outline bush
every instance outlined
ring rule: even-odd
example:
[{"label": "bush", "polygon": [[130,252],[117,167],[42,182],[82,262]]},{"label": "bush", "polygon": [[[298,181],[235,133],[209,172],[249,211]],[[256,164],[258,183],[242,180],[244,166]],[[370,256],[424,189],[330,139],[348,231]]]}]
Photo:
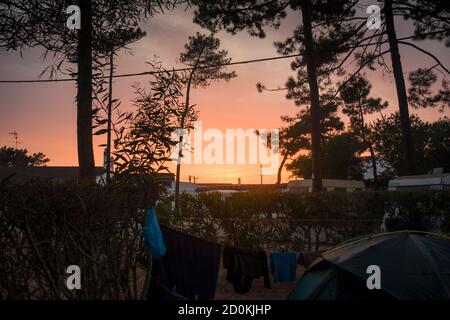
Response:
[{"label": "bush", "polygon": [[375,232],[379,232],[385,213],[397,209],[399,214],[399,228],[411,227],[407,222],[416,221],[414,229],[431,230],[440,226],[440,232],[450,233],[450,192],[369,192],[347,193],[334,192],[297,194],[266,191],[237,193],[224,197],[218,193],[206,193],[195,196],[185,194],[180,198],[181,214],[176,216],[171,209],[170,198],[158,204],[158,215],[163,222],[172,225],[193,235],[219,242],[253,248],[260,248],[278,250],[316,250],[323,247],[329,247],[353,237]]},{"label": "bush", "polygon": [[[137,299],[140,295],[138,276],[139,259],[145,251],[141,237],[138,232],[144,217],[144,209],[158,198],[160,188],[151,182],[141,184],[135,179],[131,182],[118,182],[108,186],[103,186],[87,183],[57,183],[39,180],[27,182],[23,184],[12,184],[0,186],[0,286],[0,299]],[[68,290],[66,286],[66,268],[70,265],[77,265],[81,268],[82,286],[81,290]]]},{"label": "bush", "polygon": [[[18,184],[0,184],[0,299],[138,299],[142,297],[144,279],[149,280],[145,267],[149,260],[141,237],[138,232],[142,225],[146,209],[162,196],[163,188],[151,180],[133,178],[115,182],[107,186],[85,183],[57,183],[39,180]],[[160,222],[198,237],[216,242],[250,248],[261,248],[269,250],[284,250],[307,251],[328,247],[353,237],[378,231],[385,212],[397,209],[399,216],[399,225],[414,218],[426,230],[439,221],[441,233],[450,233],[450,192],[377,192],[345,193],[329,192],[317,194],[308,193],[296,194],[263,191],[233,194],[227,198],[217,193],[202,193],[195,196],[182,193],[180,201],[181,214],[175,214],[172,209],[172,198],[165,198],[157,203],[157,212]],[[66,268],[73,264],[81,267],[82,290],[67,290],[66,285]]]}]

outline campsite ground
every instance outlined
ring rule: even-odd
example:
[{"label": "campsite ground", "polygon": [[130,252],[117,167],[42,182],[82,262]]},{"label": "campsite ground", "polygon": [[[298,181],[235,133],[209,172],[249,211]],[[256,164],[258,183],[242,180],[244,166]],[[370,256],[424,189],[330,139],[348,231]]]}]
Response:
[{"label": "campsite ground", "polygon": [[[254,280],[251,288],[249,292],[245,294],[239,294],[234,292],[232,284],[226,281],[226,271],[221,264],[220,266],[218,280],[215,297],[216,300],[285,300],[293,289],[294,289],[296,282],[276,283],[278,284],[272,283],[272,288],[270,289],[264,287],[264,281],[263,277]],[[297,278],[299,279],[303,272],[304,268],[299,266],[297,267]]]},{"label": "campsite ground", "polygon": [[289,294],[295,287],[295,282],[289,283],[272,284],[272,288],[268,289],[264,287],[264,282],[262,277],[254,280],[252,284],[252,288],[250,290],[247,294],[238,294],[234,292],[232,284],[226,281],[225,276],[218,278],[218,281],[215,298],[217,300],[286,300]]},{"label": "campsite ground", "polygon": [[[226,280],[227,270],[223,268],[222,260],[220,264],[215,296],[215,300],[286,300],[291,291],[294,289],[296,282],[275,283],[271,282],[273,288],[269,289],[264,287],[264,278],[262,277],[256,279],[252,282],[252,286],[249,292],[245,294],[239,294],[234,292],[233,285]],[[138,273],[138,281],[139,291],[143,286],[146,273],[144,269],[139,268]],[[297,266],[297,280],[301,277],[304,272],[304,267],[300,266]]]}]

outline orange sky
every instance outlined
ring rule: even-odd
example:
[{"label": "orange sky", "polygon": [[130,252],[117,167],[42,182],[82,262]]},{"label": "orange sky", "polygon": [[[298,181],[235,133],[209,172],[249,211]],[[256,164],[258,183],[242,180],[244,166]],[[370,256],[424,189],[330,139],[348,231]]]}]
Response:
[{"label": "orange sky", "polygon": [[[75,89],[74,83],[48,83],[42,84],[0,84],[0,145],[13,146],[13,139],[8,133],[16,129],[23,147],[32,152],[44,152],[51,160],[50,165],[77,165]],[[295,113],[296,109],[292,101],[285,100],[283,92],[269,93],[258,93],[255,86],[256,82],[262,82],[269,87],[282,86],[290,73],[290,59],[271,62],[235,66],[238,77],[227,83],[213,83],[208,89],[198,89],[194,91],[192,100],[198,107],[204,128],[217,128],[223,131],[228,128],[257,129],[267,129],[278,128],[281,124],[280,116]],[[158,55],[165,66],[176,66],[176,60],[189,36],[202,29],[192,22],[192,13],[177,11],[156,17],[144,26],[148,36],[132,46],[133,54],[121,54],[118,63],[118,73],[136,72],[147,70],[146,61],[152,60],[154,55]],[[281,40],[290,34],[297,20],[296,15],[291,14],[278,31],[269,31],[266,39],[251,38],[245,31],[235,36],[223,33],[218,35],[222,42],[222,47],[228,50],[234,61],[273,56],[277,55],[272,41]],[[242,183],[259,183],[259,165],[222,165],[185,165],[182,170],[182,180],[187,180],[188,175],[199,176],[199,182],[237,182],[238,177],[242,177]],[[39,59],[40,49],[25,50],[23,60],[17,53],[0,55],[0,79],[34,79],[51,62]],[[388,73],[366,71],[373,85],[372,96],[379,96],[389,101],[391,105],[386,113],[394,112],[397,106],[393,80]],[[116,79],[114,86],[114,97],[122,99],[122,108],[132,110],[130,101],[133,97],[132,83],[139,82],[145,86],[146,77]],[[428,57],[414,51],[407,47],[401,47],[405,78],[410,71],[422,66],[431,65],[432,61]],[[423,47],[431,50],[443,59],[448,57],[448,51],[438,42],[418,43]],[[411,110],[427,121],[432,121],[445,115],[450,116],[449,108],[445,114],[439,113],[435,110]],[[103,152],[101,148],[95,147],[96,165],[102,165]],[[399,29],[399,37],[403,34],[409,34],[407,26],[403,24]],[[95,138],[95,146],[104,143],[105,136]],[[275,176],[265,176],[264,183],[275,182]],[[285,172],[282,177],[285,182],[289,173]]]}]

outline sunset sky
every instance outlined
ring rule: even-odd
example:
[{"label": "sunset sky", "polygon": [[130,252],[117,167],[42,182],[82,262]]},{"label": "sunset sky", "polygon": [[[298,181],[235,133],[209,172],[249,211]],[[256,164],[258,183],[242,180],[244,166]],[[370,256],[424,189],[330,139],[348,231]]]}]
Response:
[{"label": "sunset sky", "polygon": [[[33,152],[44,152],[52,161],[47,165],[58,166],[77,166],[75,83],[5,84],[0,83],[0,145],[14,146],[13,139],[8,133],[15,130],[19,133],[20,147]],[[195,89],[191,101],[197,105],[204,128],[216,128],[223,131],[228,128],[257,129],[279,128],[282,123],[279,116],[296,113],[296,108],[293,102],[285,99],[284,92],[258,93],[255,84],[260,81],[270,87],[283,86],[288,76],[292,74],[289,59],[268,62],[234,66],[227,70],[235,70],[239,76],[229,82],[214,83],[206,89]],[[192,22],[192,11],[177,10],[153,18],[142,27],[148,32],[145,38],[131,46],[133,54],[124,52],[120,54],[117,73],[139,72],[149,70],[146,61],[151,61],[156,54],[166,67],[177,66],[177,59],[189,37],[202,29]],[[262,58],[278,55],[272,42],[288,37],[299,20],[296,13],[289,15],[279,30],[267,30],[267,37],[263,39],[254,38],[243,32],[235,36],[221,32],[217,35],[221,40],[222,48],[227,49],[233,61]],[[237,178],[241,177],[242,183],[259,183],[259,165],[185,165],[182,170],[182,180],[186,180],[189,175],[199,177],[199,182],[228,182],[237,183]],[[0,80],[35,79],[51,61],[41,61],[42,49],[24,50],[22,59],[18,53],[0,52]],[[387,114],[397,110],[394,80],[389,73],[365,71],[374,86],[370,95],[388,100],[390,104]],[[148,78],[142,77],[116,79],[114,83],[114,97],[122,99],[122,109],[132,110],[133,83],[147,84]],[[402,46],[401,52],[405,78],[411,70],[434,64],[430,58],[408,47]],[[416,44],[431,51],[448,64],[449,50],[440,43],[427,41]],[[432,121],[444,116],[450,116],[450,112],[442,113],[432,109],[410,110],[426,121]],[[94,139],[96,165],[103,165],[103,149],[98,147],[107,137],[101,136]],[[410,26],[398,20],[398,37],[412,34]],[[276,177],[265,176],[264,183],[274,182]],[[290,173],[286,172],[282,175],[285,182]]]}]

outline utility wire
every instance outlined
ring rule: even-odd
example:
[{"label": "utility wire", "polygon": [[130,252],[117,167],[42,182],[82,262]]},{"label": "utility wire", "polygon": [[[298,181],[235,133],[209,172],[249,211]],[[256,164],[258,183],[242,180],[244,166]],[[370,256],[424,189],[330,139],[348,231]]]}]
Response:
[{"label": "utility wire", "polygon": [[[277,60],[282,59],[292,58],[301,56],[301,54],[294,54],[290,55],[270,57],[266,58],[247,60],[232,62],[225,64],[207,65],[209,66],[198,67],[198,69],[204,69],[222,66],[227,66],[245,64],[254,63]],[[182,68],[160,71],[152,71],[114,75],[113,78],[120,78],[146,75],[157,74],[168,72],[179,72],[188,71],[193,69],[193,67],[186,67]],[[65,82],[76,81],[76,78],[65,78],[61,79],[46,79],[24,80],[0,80],[0,83],[42,83],[61,82]],[[387,43],[387,40],[379,42],[366,44],[359,44],[352,46],[344,47],[347,49],[352,49],[360,47],[368,46],[372,46],[380,44]],[[400,38],[397,40],[404,40],[411,39],[418,36],[423,36],[441,33],[446,30],[439,30],[435,32],[424,33],[417,35]],[[93,79],[105,79],[110,77],[108,76],[101,76],[97,77],[93,77]]]},{"label": "utility wire", "polygon": [[295,218],[281,217],[273,218],[267,217],[245,218],[231,218],[209,217],[179,217],[171,215],[164,217],[160,217],[160,219],[169,218],[180,218],[181,221],[189,220],[196,221],[202,220],[229,221],[246,221],[261,222],[261,221],[268,222],[307,222],[311,223],[332,222],[338,223],[357,222],[367,222],[365,223],[374,222],[378,223],[383,221],[380,219],[307,219]]},{"label": "utility wire", "polygon": [[[209,65],[197,67],[197,69],[205,69],[226,66],[238,65],[270,61],[284,59],[292,58],[297,57],[302,55],[300,54],[291,54],[293,55],[279,56],[248,60],[239,61],[222,64]],[[187,67],[183,68],[175,68],[158,71],[149,71],[134,73],[130,73],[113,75],[113,78],[121,78],[147,75],[158,74],[169,72],[181,72],[188,71],[193,69],[193,67]],[[44,83],[61,82],[65,82],[76,81],[76,78],[64,78],[60,79],[45,79],[23,80],[0,80],[0,83]],[[105,79],[110,77],[108,76],[97,76],[92,79]]]}]

